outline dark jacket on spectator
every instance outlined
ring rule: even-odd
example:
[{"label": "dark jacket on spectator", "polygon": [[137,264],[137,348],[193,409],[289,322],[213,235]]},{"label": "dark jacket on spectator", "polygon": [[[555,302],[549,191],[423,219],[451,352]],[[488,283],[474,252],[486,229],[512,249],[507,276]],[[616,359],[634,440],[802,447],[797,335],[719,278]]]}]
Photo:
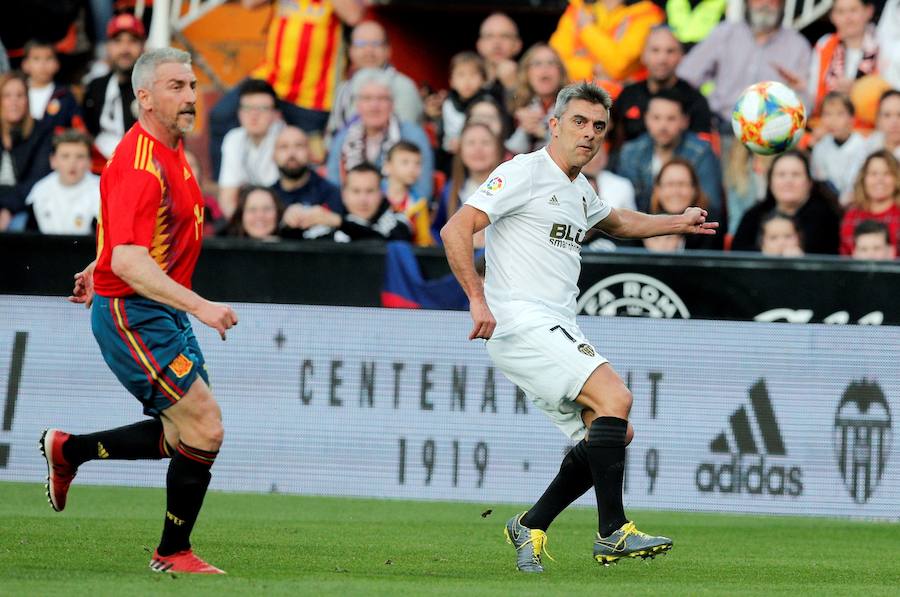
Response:
[{"label": "dark jacket on spectator", "polygon": [[[614,149],[618,148],[625,142],[635,139],[645,132],[644,116],[649,102],[655,95],[650,91],[646,81],[626,85],[616,100],[611,113],[614,123],[612,130]],[[689,130],[695,133],[703,140],[710,141],[712,133],[712,116],[707,99],[686,81],[678,79],[673,88],[685,101],[685,108],[689,121]]]},{"label": "dark jacket on spectator", "polygon": [[393,240],[400,240],[409,241],[412,237],[411,227],[405,215],[393,212],[387,199],[384,198],[381,205],[375,215],[369,221],[350,214],[343,215],[341,226],[334,233],[332,237],[335,241],[346,242],[371,239],[384,241]]},{"label": "dark jacket on spectator", "polygon": [[80,130],[86,130],[80,107],[70,89],[64,86],[56,86],[47,105],[42,120],[46,121],[55,134],[59,133],[66,129],[74,128]]},{"label": "dark jacket on spectator", "polygon": [[[5,208],[14,213],[22,211],[25,205],[25,201],[34,184],[52,171],[49,162],[51,152],[53,131],[50,125],[43,121],[36,121],[30,136],[26,140],[14,135],[12,148],[9,152],[11,159],[16,182],[12,185],[0,185],[0,208]],[[0,160],[6,150],[0,143]]]},{"label": "dark jacket on spectator", "polygon": [[[100,131],[100,117],[104,108],[107,87],[111,77],[117,76],[112,72],[91,82],[86,86],[83,104],[84,121],[88,131],[95,137]],[[121,97],[123,102],[123,111],[124,131],[128,131],[136,121],[136,117],[132,111],[132,105],[135,101],[135,97],[130,80],[119,85]]]},{"label": "dark jacket on spectator", "polygon": [[328,208],[333,212],[340,214],[345,212],[339,188],[318,174],[313,170],[309,170],[310,176],[306,184],[296,189],[288,191],[283,188],[280,180],[270,187],[274,191],[285,207],[295,204],[300,204],[308,206],[322,205]]},{"label": "dark jacket on spectator", "polygon": [[[839,246],[839,230],[841,218],[830,198],[817,190],[818,185],[813,188],[810,197],[794,216],[797,227],[801,235],[801,243],[804,253],[823,254],[837,254]],[[774,198],[770,196],[765,200],[751,208],[743,215],[732,242],[731,249],[738,251],[759,251],[760,221],[770,212],[777,208]]]}]

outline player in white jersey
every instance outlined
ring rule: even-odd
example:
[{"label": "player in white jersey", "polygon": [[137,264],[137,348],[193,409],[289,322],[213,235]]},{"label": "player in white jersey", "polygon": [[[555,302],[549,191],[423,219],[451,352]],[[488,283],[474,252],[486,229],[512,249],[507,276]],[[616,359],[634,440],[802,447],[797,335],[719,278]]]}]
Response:
[{"label": "player in white jersey", "polygon": [[[706,221],[707,211],[692,206],[680,215],[651,215],[613,207],[600,200],[580,169],[597,154],[607,131],[611,99],[605,91],[590,83],[577,83],[560,90],[550,122],[551,139],[547,148],[519,156],[499,166],[442,229],[441,235],[450,265],[468,296],[474,325],[469,339],[483,338],[492,361],[565,433],[578,442],[566,456],[555,479],[532,508],[508,521],[504,532],[517,551],[517,569],[526,572],[543,572],[541,559],[549,525],[558,514],[593,485],[597,497],[599,524],[593,557],[604,566],[624,557],[652,557],[673,547],[671,539],[643,534],[625,516],[622,502],[625,450],[634,433],[627,421],[633,397],[619,376],[578,329],[575,315],[581,244],[587,231],[595,227],[617,238],[641,238],[672,234],[716,234],[717,223]],[[483,284],[473,265],[473,234],[486,228],[486,276]]]}]

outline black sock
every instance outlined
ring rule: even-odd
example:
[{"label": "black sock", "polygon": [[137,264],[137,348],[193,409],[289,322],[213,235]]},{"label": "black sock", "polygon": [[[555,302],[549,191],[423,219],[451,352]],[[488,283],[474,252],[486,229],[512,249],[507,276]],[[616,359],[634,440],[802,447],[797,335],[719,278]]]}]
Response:
[{"label": "black sock", "polygon": [[625,460],[625,444],[627,428],[627,421],[616,417],[598,417],[592,422],[586,443],[588,458],[593,478],[598,508],[600,536],[606,537],[626,523],[622,498]]},{"label": "black sock", "polygon": [[575,500],[585,493],[593,484],[593,478],[588,460],[587,449],[584,441],[579,441],[566,455],[563,460],[558,473],[535,505],[523,516],[521,523],[531,529],[539,529],[545,531],[559,514]]},{"label": "black sock", "polygon": [[169,456],[170,448],[165,441],[162,422],[158,419],[150,419],[122,427],[84,435],[71,435],[62,447],[63,454],[67,461],[76,466],[90,460],[99,459],[127,460],[160,459]]},{"label": "black sock", "polygon": [[210,469],[218,452],[200,450],[180,442],[168,467],[167,480],[167,508],[162,536],[158,549],[159,555],[164,556],[191,548],[190,535],[199,513],[211,478]]}]

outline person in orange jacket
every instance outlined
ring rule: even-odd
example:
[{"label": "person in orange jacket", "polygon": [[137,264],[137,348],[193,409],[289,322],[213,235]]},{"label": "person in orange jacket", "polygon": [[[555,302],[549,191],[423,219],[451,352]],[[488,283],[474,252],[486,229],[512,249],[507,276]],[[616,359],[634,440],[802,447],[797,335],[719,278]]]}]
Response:
[{"label": "person in orange jacket", "polygon": [[641,80],[647,75],[640,61],[641,53],[651,28],[665,21],[665,13],[650,0],[641,0],[628,4],[623,0],[571,0],[549,42],[562,58],[571,80],[611,80],[619,83]]}]

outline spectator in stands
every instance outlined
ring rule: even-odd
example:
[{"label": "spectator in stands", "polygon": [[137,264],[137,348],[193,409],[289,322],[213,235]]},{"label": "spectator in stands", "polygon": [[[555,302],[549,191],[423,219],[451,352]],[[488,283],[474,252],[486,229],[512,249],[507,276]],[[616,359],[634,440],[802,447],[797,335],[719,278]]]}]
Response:
[{"label": "spectator in stands", "polygon": [[625,83],[642,78],[645,72],[640,60],[644,45],[651,28],[663,22],[665,18],[663,11],[650,0],[639,0],[627,4],[624,0],[571,0],[549,42],[562,58],[570,79],[574,81],[599,79]]},{"label": "spectator in stands", "polygon": [[432,223],[432,236],[439,243],[439,231],[447,221],[459,208],[487,179],[490,174],[501,162],[504,156],[504,149],[501,141],[486,124],[479,123],[469,123],[464,128],[460,138],[460,150],[454,159],[451,177],[438,203]]},{"label": "spectator in stands", "polygon": [[389,149],[383,168],[384,177],[383,190],[394,212],[404,214],[410,225],[412,233],[412,242],[418,246],[432,246],[434,242],[430,229],[430,202],[424,197],[415,197],[412,189],[421,172],[421,151],[416,145],[402,140]]},{"label": "spectator in stands", "polygon": [[99,177],[89,172],[90,162],[91,140],[84,133],[70,129],[53,137],[50,161],[52,172],[34,184],[26,200],[30,218],[26,228],[46,234],[60,234],[87,235],[92,233],[94,221],[98,218],[100,197]]},{"label": "spectator in stands", "polygon": [[900,0],[887,0],[878,23],[877,32],[879,47],[879,74],[895,89],[900,89]]},{"label": "spectator in stands", "polygon": [[492,89],[492,94],[498,99],[504,98],[504,90],[511,90],[516,86],[517,70],[515,58],[522,49],[522,43],[516,23],[504,13],[496,12],[490,15],[481,23],[476,48],[478,53],[485,61],[489,83]]},{"label": "spectator in stands", "polygon": [[625,143],[614,163],[613,171],[629,179],[635,188],[636,203],[638,210],[645,212],[649,211],[654,178],[665,163],[675,156],[683,157],[691,163],[699,178],[702,189],[709,200],[709,220],[716,221],[724,228],[722,201],[722,187],[720,165],[709,144],[688,130],[688,117],[685,112],[683,99],[674,89],[661,91],[650,99],[645,116],[646,133],[629,142]]},{"label": "spectator in stands", "polygon": [[[375,21],[367,20],[356,25],[352,31],[348,53],[351,73],[367,68],[382,69],[389,78],[394,101],[394,111],[402,121],[421,122],[423,115],[423,103],[417,87],[413,81],[390,64],[391,48],[384,28]],[[346,126],[356,114],[352,93],[353,84],[351,79],[340,84],[336,92],[336,96],[327,127],[328,136],[331,137]]]},{"label": "spectator in stands", "polygon": [[645,132],[644,117],[650,99],[662,90],[675,89],[683,98],[689,121],[689,130],[697,134],[702,140],[710,141],[712,132],[711,112],[706,98],[687,82],[677,77],[675,72],[683,57],[682,46],[668,27],[661,25],[653,28],[648,37],[642,55],[642,61],[647,69],[647,79],[625,86],[616,100],[612,114],[614,125],[611,132],[614,139],[614,149],[618,149],[625,142],[636,138]]},{"label": "spectator in stands", "polygon": [[[339,188],[325,179],[309,166],[309,145],[307,136],[300,128],[286,125],[277,138],[275,144],[274,157],[279,173],[279,180],[271,187],[286,208],[282,220],[283,236],[298,237],[310,237],[301,225],[301,214],[310,206],[321,205],[335,213],[342,214],[344,210]],[[317,236],[317,231],[312,231],[311,236]]]},{"label": "spectator in stands", "polygon": [[33,40],[26,43],[21,68],[28,78],[30,112],[34,120],[48,119],[50,127],[55,131],[74,127],[84,128],[78,103],[71,91],[66,86],[58,86],[53,82],[60,66],[53,45],[49,43]]},{"label": "spectator in stands", "polygon": [[601,145],[600,149],[592,160],[582,168],[582,172],[595,189],[602,201],[617,209],[636,209],[634,186],[627,178],[618,175],[607,169],[609,161],[609,155],[605,146]]},{"label": "spectator in stands", "polygon": [[678,76],[697,88],[711,80],[715,86],[708,98],[711,110],[718,118],[718,127],[722,138],[723,154],[727,153],[727,149],[733,136],[730,123],[733,106],[744,89],[754,83],[767,80],[781,80],[805,96],[811,49],[808,41],[798,32],[783,26],[784,0],[747,0],[745,21],[720,23],[709,35],[686,55],[676,71]]},{"label": "spectator in stands", "polygon": [[126,132],[137,121],[137,104],[131,82],[132,70],[144,47],[145,30],[141,21],[129,14],[121,14],[114,17],[107,26],[106,55],[112,69],[108,74],[93,80],[86,87],[83,100],[83,111],[86,128],[94,138],[94,158],[92,169],[95,173],[99,173]]},{"label": "spectator in stands", "polygon": [[[855,160],[846,166],[847,175],[851,181],[856,181],[865,160],[871,154],[883,149],[892,153],[894,157],[900,160],[900,90],[891,89],[884,92],[880,98],[876,115],[875,131],[865,139],[865,144],[863,150],[855,154]],[[847,205],[855,201],[851,187],[841,198],[842,204]]]},{"label": "spectator in stands", "polygon": [[415,186],[415,195],[430,198],[433,186],[434,158],[428,138],[420,126],[415,123],[400,120],[393,113],[393,100],[388,76],[378,69],[365,69],[354,76],[354,94],[359,115],[350,125],[336,135],[332,142],[327,162],[327,179],[340,186],[344,174],[355,166],[365,162],[373,163],[377,169],[382,166],[388,149],[401,139],[417,145],[422,153],[422,173]]},{"label": "spectator in stands", "polygon": [[885,150],[879,150],[867,157],[854,184],[853,201],[841,222],[840,235],[841,239],[840,252],[844,255],[852,254],[854,245],[853,236],[857,225],[864,220],[873,220],[881,222],[887,226],[889,232],[891,245],[896,251],[900,229],[900,165],[892,153]]},{"label": "spectator in stands", "polygon": [[731,248],[735,250],[752,251],[757,249],[760,224],[765,215],[774,210],[793,218],[800,232],[803,253],[836,254],[838,250],[840,218],[835,196],[828,185],[816,181],[812,178],[808,159],[803,152],[790,150],[775,157],[769,170],[766,197],[764,201],[750,208],[743,216],[734,237]]},{"label": "spectator in stands", "polygon": [[724,16],[727,4],[726,0],[667,0],[665,6],[667,21],[677,39],[686,46],[691,46],[704,40]]},{"label": "spectator in stands", "polygon": [[455,154],[459,145],[459,136],[464,125],[466,112],[470,105],[485,95],[484,87],[487,82],[487,73],[484,61],[476,52],[460,52],[453,56],[450,62],[450,90],[442,105],[440,127],[439,125],[440,146],[443,151],[450,154]]},{"label": "spectator in stands", "polygon": [[204,237],[216,236],[220,234],[227,225],[228,221],[221,209],[214,193],[209,192],[210,183],[206,177],[200,162],[196,155],[192,151],[186,150],[184,152],[187,163],[200,188],[204,203],[204,218],[203,222],[204,230]]},{"label": "spectator in stands", "polygon": [[812,151],[812,166],[814,178],[831,183],[841,199],[850,197],[853,183],[852,174],[847,165],[859,161],[860,156],[864,155],[866,141],[858,132],[853,131],[855,108],[848,95],[839,91],[830,91],[821,101],[821,129],[824,134],[815,144]]},{"label": "spectator in stands", "polygon": [[510,136],[508,132],[510,128],[510,120],[509,116],[501,105],[491,96],[483,96],[469,105],[466,116],[465,125],[474,122],[486,124],[499,139],[506,139]]},{"label": "spectator in stands", "polygon": [[271,187],[278,179],[278,170],[273,155],[276,138],[284,126],[277,109],[277,99],[273,89],[267,82],[249,78],[240,85],[239,119],[241,126],[228,132],[224,139],[222,149],[222,167],[218,178],[219,190],[218,202],[227,218],[235,211],[239,188],[246,185]]},{"label": "spectator in stands", "polygon": [[[319,135],[325,130],[337,86],[343,79],[345,67],[344,58],[344,25],[354,26],[363,18],[366,2],[362,0],[319,0],[315,2],[299,1],[241,0],[246,9],[273,3],[274,17],[270,20],[264,60],[251,74],[251,78],[268,82],[274,88],[279,99],[277,108],[287,123],[296,126],[311,135]],[[221,98],[210,112],[210,154],[213,174],[218,177],[220,170],[222,140],[229,130],[238,127],[239,87],[235,87]]]},{"label": "spectator in stands", "polygon": [[741,143],[732,143],[728,149],[724,170],[724,183],[727,197],[726,204],[726,212],[728,216],[727,234],[733,236],[736,232],[739,224],[745,212],[752,207],[765,199],[767,188],[767,175],[774,157],[754,153]]},{"label": "spectator in stands", "polygon": [[861,220],[854,229],[854,244],[852,258],[858,260],[892,260],[896,258],[896,247],[890,243],[890,236],[888,228],[883,222],[872,220]]},{"label": "spectator in stands", "polygon": [[[655,179],[650,205],[650,214],[682,214],[689,207],[697,207],[709,210],[709,201],[702,189],[697,174],[694,170],[690,161],[679,157],[674,157],[661,168]],[[717,250],[723,248],[723,235],[716,235],[702,238],[698,235],[683,236],[679,235],[671,235],[644,240],[644,246],[652,251],[680,251],[684,249],[694,249]]]},{"label": "spectator in stands", "polygon": [[821,113],[823,100],[829,92],[836,91],[849,94],[854,81],[860,77],[876,73],[878,66],[878,42],[875,30],[871,23],[874,13],[873,0],[833,0],[829,16],[836,31],[820,37],[813,50],[808,80],[808,95],[812,109],[811,115],[815,117]]},{"label": "spectator in stands", "polygon": [[240,189],[236,208],[229,219],[229,224],[225,232],[227,236],[265,241],[274,241],[279,240],[278,231],[284,208],[272,190],[266,187],[249,185]]},{"label": "spectator in stands", "polygon": [[794,218],[780,212],[776,209],[763,216],[758,233],[757,247],[761,253],[768,256],[787,257],[800,257],[804,255],[801,239],[801,233]]},{"label": "spectator in stands", "polygon": [[[52,131],[46,122],[33,120],[29,109],[26,77],[20,73],[13,71],[0,76],[0,231],[5,231],[13,221],[13,217],[24,209],[26,199],[34,184],[50,172],[49,158],[52,148]],[[17,220],[13,228],[22,228],[25,223],[25,219]]]},{"label": "spectator in stands", "polygon": [[516,128],[512,135],[507,139],[505,145],[512,153],[528,153],[544,147],[548,143],[549,128],[548,124],[558,93],[568,82],[566,71],[561,58],[555,50],[545,43],[540,42],[527,49],[520,62],[518,72],[518,82],[510,102],[510,110],[515,116]]},{"label": "spectator in stands", "polygon": [[346,215],[337,214],[320,206],[311,207],[303,212],[302,228],[326,227],[334,232],[320,238],[331,238],[338,242],[347,242],[361,240],[398,240],[409,241],[412,236],[410,225],[404,214],[394,212],[389,203],[382,193],[381,176],[379,170],[372,164],[363,162],[349,169],[341,192]]}]

